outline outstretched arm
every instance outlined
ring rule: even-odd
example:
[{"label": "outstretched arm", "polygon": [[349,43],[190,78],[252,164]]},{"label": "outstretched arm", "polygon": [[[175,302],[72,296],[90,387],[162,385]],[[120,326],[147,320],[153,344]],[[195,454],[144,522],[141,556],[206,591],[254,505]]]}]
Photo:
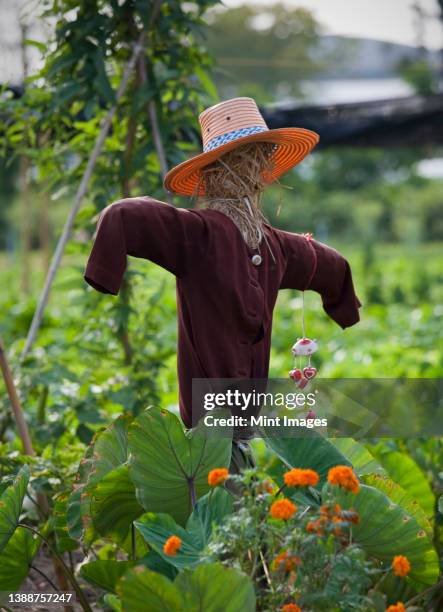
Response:
[{"label": "outstretched arm", "polygon": [[84,273],[85,280],[98,291],[117,295],[119,291],[127,264],[127,255],[151,260],[179,277],[184,275],[193,256],[198,256],[198,250],[203,247],[204,228],[202,218],[192,211],[175,207],[150,197],[144,196],[119,200],[105,208],[101,213],[97,225],[97,231],[93,246]]},{"label": "outstretched arm", "polygon": [[324,311],[343,328],[349,327],[355,324],[360,320],[359,313],[361,303],[355,292],[349,263],[338,251],[322,243],[305,236],[281,231],[282,244],[286,255],[286,269],[281,282],[280,288],[293,288],[301,290],[311,289],[321,294]]}]

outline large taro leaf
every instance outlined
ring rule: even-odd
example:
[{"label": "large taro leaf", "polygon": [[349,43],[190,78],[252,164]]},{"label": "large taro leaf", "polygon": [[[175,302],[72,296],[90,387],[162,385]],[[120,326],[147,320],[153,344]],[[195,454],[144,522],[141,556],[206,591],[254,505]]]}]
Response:
[{"label": "large taro leaf", "polygon": [[388,450],[387,452],[378,452],[377,457],[390,477],[398,484],[414,499],[418,502],[425,512],[428,518],[432,518],[434,514],[435,497],[429,483],[421,469],[409,455],[400,452]]},{"label": "large taro leaf", "polygon": [[52,516],[50,519],[55,533],[56,545],[58,553],[63,553],[67,551],[72,551],[79,547],[77,541],[69,536],[66,509],[67,511],[68,493],[61,493],[56,498],[53,510]]},{"label": "large taro leaf", "polygon": [[200,565],[194,571],[186,570],[177,576],[175,584],[184,594],[185,605],[184,610],[188,611],[223,612],[254,612],[256,608],[256,603],[253,583],[246,575],[236,570],[225,567],[219,563]]},{"label": "large taro leaf", "polygon": [[91,494],[92,500],[91,513],[94,526],[99,533],[104,536],[114,536],[120,543],[126,538],[132,522],[143,513],[143,509],[138,502],[136,498],[134,485],[130,478],[128,465],[124,464],[105,475],[100,481],[96,483]]},{"label": "large taro leaf", "polygon": [[82,537],[86,543],[91,542],[95,536],[91,521],[91,500],[96,484],[110,472],[127,461],[127,430],[132,417],[124,414],[116,419],[110,426],[96,435],[80,463],[73,490],[68,501],[67,510],[67,519],[69,535],[76,538]]},{"label": "large taro leaf", "polygon": [[220,564],[207,564],[200,566],[194,570],[186,570],[178,575],[174,582],[140,566],[135,567],[127,572],[118,583],[117,588],[121,598],[123,612],[185,612],[235,612],[256,612],[254,586],[249,577],[234,569],[224,567]]},{"label": "large taro leaf", "polygon": [[8,541],[11,537],[17,527],[22,508],[24,497],[26,493],[30,475],[28,466],[24,465],[20,470],[12,484],[4,490],[0,497],[0,552],[4,548]]},{"label": "large taro leaf", "polygon": [[410,578],[425,585],[431,585],[435,583],[439,574],[439,565],[437,555],[425,530],[421,528],[417,521],[411,516],[399,505],[390,500],[381,490],[365,485],[360,485],[360,489],[357,495],[335,488],[336,498],[343,508],[353,508],[359,513],[360,522],[352,527],[353,538],[368,554],[390,564],[394,556],[399,554],[407,556],[411,564]]},{"label": "large taro leaf", "polygon": [[117,584],[117,591],[120,596],[122,609],[123,612],[166,612],[184,612],[183,598],[181,593],[174,584],[166,577],[147,569],[141,565],[137,565],[123,576]]},{"label": "large taro leaf", "polygon": [[[344,456],[334,444],[316,432],[311,430],[307,430],[303,437],[295,437],[291,438],[279,437],[277,428],[264,429],[265,441],[268,447],[290,468],[294,468],[313,469],[320,475],[320,485],[326,480],[327,474],[330,468],[337,465],[343,465],[352,466],[351,462]],[[279,477],[285,470],[281,467]]]},{"label": "large taro leaf", "polygon": [[105,560],[94,560],[81,566],[80,575],[91,584],[109,592],[115,592],[117,582],[130,568],[134,566],[135,562],[129,561]]},{"label": "large taro leaf", "polygon": [[385,471],[375,457],[370,452],[367,448],[358,442],[351,438],[330,438],[330,440],[338,449],[351,463],[356,474],[360,476],[371,474],[384,474]]},{"label": "large taro leaf", "polygon": [[32,561],[37,552],[40,542],[38,538],[27,529],[18,527],[14,532],[3,549],[0,553],[0,591],[18,591],[23,582],[28,574]]},{"label": "large taro leaf", "polygon": [[231,440],[227,438],[208,438],[198,429],[185,433],[179,419],[168,411],[156,408],[149,408],[133,421],[128,432],[128,440],[130,476],[135,485],[138,500],[146,511],[168,513],[180,524],[184,525],[191,511],[193,496],[197,499],[205,494],[209,488],[207,477],[209,471],[216,468],[229,466],[231,453]]},{"label": "large taro leaf", "polygon": [[[164,560],[173,565],[178,569],[194,567],[200,562],[201,554],[209,541],[214,525],[221,523],[225,517],[233,512],[233,497],[224,489],[219,487],[200,499],[197,503],[184,528],[177,524],[169,515],[163,514],[146,513],[134,524],[145,540]],[[182,544],[176,555],[172,556],[164,555],[163,546],[168,538],[173,535],[178,535],[182,540]]]},{"label": "large taro leaf", "polygon": [[409,514],[414,517],[417,522],[427,533],[429,537],[433,538],[433,527],[426,514],[418,502],[409,495],[402,487],[386,476],[376,474],[363,477],[364,483],[377,489],[383,492],[394,502],[402,507]]}]

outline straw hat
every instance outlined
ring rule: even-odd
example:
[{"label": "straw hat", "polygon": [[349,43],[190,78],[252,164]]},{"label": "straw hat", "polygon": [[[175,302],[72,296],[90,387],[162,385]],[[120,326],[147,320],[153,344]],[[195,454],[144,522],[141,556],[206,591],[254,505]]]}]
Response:
[{"label": "straw hat", "polygon": [[311,130],[294,127],[272,129],[268,128],[254,100],[249,97],[237,97],[219,103],[204,110],[199,116],[203,147],[203,152],[175,166],[165,175],[164,186],[168,191],[183,195],[205,195],[203,181],[197,193],[196,188],[200,178],[200,170],[230,150],[250,142],[271,142],[277,145],[272,154],[274,165],[273,171],[262,174],[265,184],[271,183],[304,159],[319,141],[319,135]]}]

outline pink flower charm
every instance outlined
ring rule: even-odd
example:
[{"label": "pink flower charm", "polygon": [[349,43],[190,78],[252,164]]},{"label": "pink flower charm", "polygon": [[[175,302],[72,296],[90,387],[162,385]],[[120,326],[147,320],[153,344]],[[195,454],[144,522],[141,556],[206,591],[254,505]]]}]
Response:
[{"label": "pink flower charm", "polygon": [[297,381],[301,380],[303,377],[303,372],[298,368],[294,368],[296,369],[292,369],[289,373],[289,376],[292,380]]},{"label": "pink flower charm", "polygon": [[318,345],[316,341],[308,338],[301,338],[295,343],[292,348],[292,352],[294,356],[308,356],[312,354],[318,350]]}]

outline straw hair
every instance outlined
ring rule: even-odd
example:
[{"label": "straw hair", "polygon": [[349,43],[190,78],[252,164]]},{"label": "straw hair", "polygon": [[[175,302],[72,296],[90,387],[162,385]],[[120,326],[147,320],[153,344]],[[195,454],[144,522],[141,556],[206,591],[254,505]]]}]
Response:
[{"label": "straw hair", "polygon": [[254,249],[258,248],[263,237],[263,223],[268,223],[260,207],[261,196],[266,185],[263,179],[263,172],[272,170],[273,163],[272,156],[275,144],[266,142],[253,142],[241,146],[225,154],[215,161],[202,169],[200,181],[204,183],[205,196],[199,198],[197,202],[198,206],[222,212],[232,219],[239,229],[248,245]]}]

